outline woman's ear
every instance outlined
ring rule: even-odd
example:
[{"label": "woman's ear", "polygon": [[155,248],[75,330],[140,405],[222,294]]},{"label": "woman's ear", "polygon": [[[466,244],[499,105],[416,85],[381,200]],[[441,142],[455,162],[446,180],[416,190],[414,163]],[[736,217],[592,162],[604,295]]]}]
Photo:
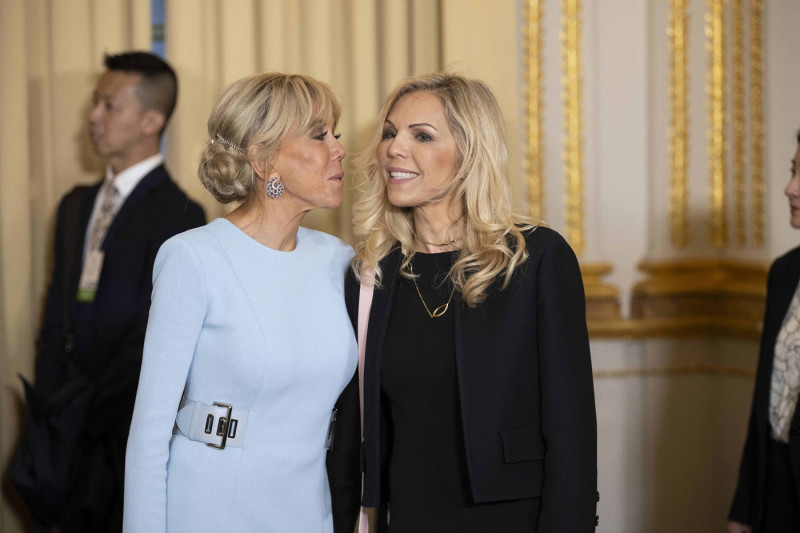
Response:
[{"label": "woman's ear", "polygon": [[249,163],[258,176],[262,179],[265,179],[266,173],[266,161],[263,157],[259,157],[257,153],[257,146],[253,145],[248,149],[248,159]]}]

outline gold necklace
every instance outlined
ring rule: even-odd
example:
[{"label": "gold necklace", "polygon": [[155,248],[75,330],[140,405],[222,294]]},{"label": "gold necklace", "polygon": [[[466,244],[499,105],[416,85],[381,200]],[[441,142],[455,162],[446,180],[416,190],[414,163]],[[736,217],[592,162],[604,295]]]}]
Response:
[{"label": "gold necklace", "polygon": [[459,236],[450,241],[443,243],[432,243],[424,240],[415,234],[414,236],[415,240],[428,245],[436,247],[442,247],[451,245],[456,242],[462,239],[462,236]]},{"label": "gold necklace", "polygon": [[[429,314],[430,318],[437,318],[443,316],[447,311],[452,300],[455,290],[455,284],[446,303],[436,308],[431,312],[423,298],[415,278],[411,277],[419,297],[427,313]],[[412,263],[409,260],[409,271],[413,277],[414,276]]]}]

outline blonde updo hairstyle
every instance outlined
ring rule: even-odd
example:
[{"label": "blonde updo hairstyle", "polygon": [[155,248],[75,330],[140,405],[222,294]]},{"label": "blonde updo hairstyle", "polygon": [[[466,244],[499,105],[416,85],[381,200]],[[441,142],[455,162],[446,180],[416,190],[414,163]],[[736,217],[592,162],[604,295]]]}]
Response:
[{"label": "blonde updo hairstyle", "polygon": [[394,206],[389,202],[385,177],[376,155],[382,140],[385,121],[399,99],[410,93],[427,92],[437,96],[443,103],[445,116],[457,148],[454,179],[442,188],[438,197],[443,198],[454,191],[463,213],[464,231],[461,242],[461,254],[450,270],[450,278],[468,305],[474,306],[485,300],[494,281],[501,280],[501,290],[507,287],[514,271],[528,256],[523,233],[533,227],[528,220],[512,212],[507,169],[507,152],[502,114],[493,93],[484,82],[449,73],[431,73],[408,78],[395,88],[382,108],[374,131],[366,148],[356,158],[359,198],[353,205],[354,234],[362,239],[357,245],[352,267],[359,280],[366,269],[374,269],[377,283],[382,279],[378,262],[399,245],[406,257],[401,273],[409,278],[408,265],[414,254],[415,231],[412,208]]},{"label": "blonde updo hairstyle", "polygon": [[293,138],[325,125],[331,117],[336,125],[340,115],[340,103],[331,88],[325,83],[305,75],[270,72],[241,79],[228,87],[220,97],[208,119],[209,141],[201,154],[198,173],[201,182],[220,203],[247,201],[257,191],[258,177],[250,161],[265,161],[264,168],[269,169],[271,161],[285,139]]}]

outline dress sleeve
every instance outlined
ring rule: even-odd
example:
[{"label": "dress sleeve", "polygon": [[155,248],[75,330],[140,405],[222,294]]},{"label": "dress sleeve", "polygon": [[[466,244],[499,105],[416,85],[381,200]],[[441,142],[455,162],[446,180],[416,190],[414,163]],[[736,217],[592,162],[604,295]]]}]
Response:
[{"label": "dress sleeve", "polygon": [[538,531],[545,533],[558,532],[593,532],[595,528],[597,493],[597,450],[596,419],[591,362],[585,312],[585,299],[581,275],[577,260],[571,248],[558,234],[546,244],[540,262],[537,279],[537,323],[540,376],[542,431],[546,446],[541,506]]},{"label": "dress sleeve", "polygon": [[123,529],[125,533],[152,533],[165,532],[167,525],[167,463],[169,456],[169,446],[176,415],[207,309],[207,285],[199,257],[190,245],[180,240],[172,239],[165,243],[156,257],[153,274],[153,293],[147,329],[140,377],[127,448],[125,476]]}]

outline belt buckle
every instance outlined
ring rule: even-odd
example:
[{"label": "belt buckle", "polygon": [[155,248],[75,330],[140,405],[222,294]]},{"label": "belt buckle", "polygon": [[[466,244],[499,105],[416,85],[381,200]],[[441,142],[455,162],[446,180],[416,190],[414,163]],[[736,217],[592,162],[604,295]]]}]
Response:
[{"label": "belt buckle", "polygon": [[206,443],[207,446],[221,450],[225,450],[228,433],[228,428],[230,423],[232,412],[232,405],[215,401],[212,405],[219,407],[225,408],[227,412],[225,417],[219,417],[219,421],[217,427],[216,435],[222,437],[222,441],[219,445],[211,443]]}]

